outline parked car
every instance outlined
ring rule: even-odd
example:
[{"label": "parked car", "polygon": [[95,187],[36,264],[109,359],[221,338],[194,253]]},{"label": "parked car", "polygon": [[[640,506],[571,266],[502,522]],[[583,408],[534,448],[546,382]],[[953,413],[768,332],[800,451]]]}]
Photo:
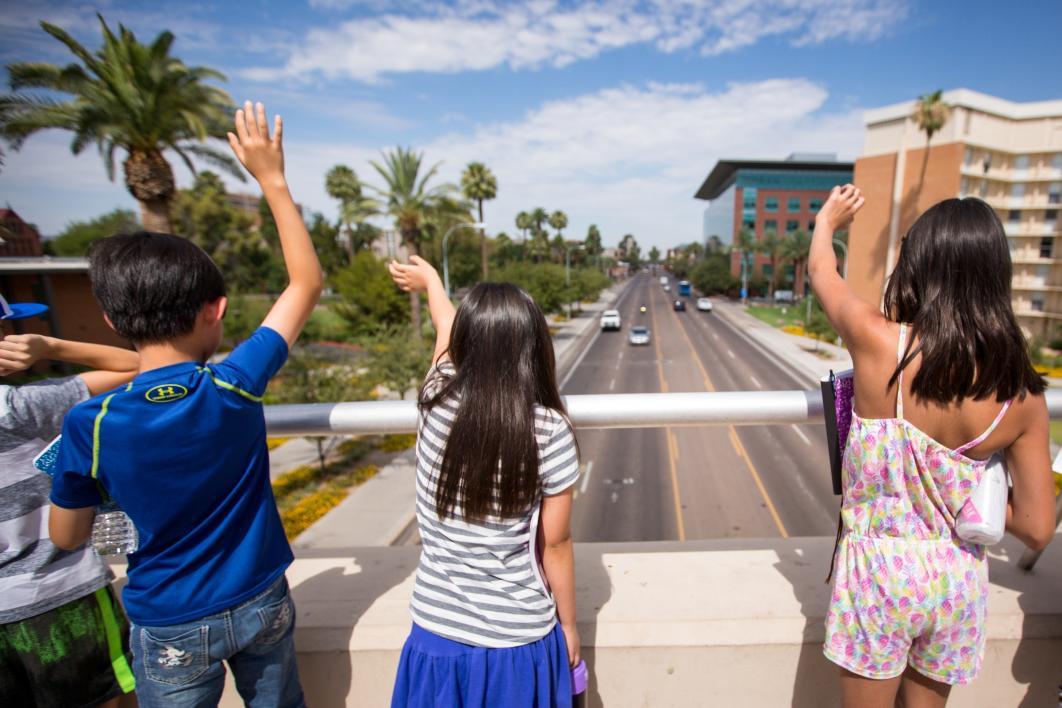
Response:
[{"label": "parked car", "polygon": [[670,285],[666,284],[664,285],[663,286],[663,290],[666,292],[670,292]]},{"label": "parked car", "polygon": [[710,299],[706,297],[699,297],[696,304],[698,311],[710,312],[714,309]]},{"label": "parked car", "polygon": [[629,344],[634,346],[647,345],[650,343],[650,332],[648,328],[641,326],[635,326],[630,329],[628,340]]},{"label": "parked car", "polygon": [[684,300],[680,299],[673,300],[673,309],[676,311],[686,311],[686,304]]},{"label": "parked car", "polygon": [[605,310],[600,317],[600,329],[603,331],[615,330],[617,331],[621,329],[621,317],[618,310]]},{"label": "parked car", "polygon": [[793,303],[795,298],[793,290],[776,290],[774,293],[774,301],[776,302]]}]

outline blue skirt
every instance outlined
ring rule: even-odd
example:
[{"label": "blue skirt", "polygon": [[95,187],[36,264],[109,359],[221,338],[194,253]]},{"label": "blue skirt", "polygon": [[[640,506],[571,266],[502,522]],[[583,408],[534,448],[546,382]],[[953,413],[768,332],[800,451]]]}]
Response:
[{"label": "blue skirt", "polygon": [[546,637],[529,644],[511,648],[488,648],[469,645],[442,637],[414,624],[402,650],[391,703],[392,708],[569,708],[572,702],[571,678],[565,639],[559,623]]}]

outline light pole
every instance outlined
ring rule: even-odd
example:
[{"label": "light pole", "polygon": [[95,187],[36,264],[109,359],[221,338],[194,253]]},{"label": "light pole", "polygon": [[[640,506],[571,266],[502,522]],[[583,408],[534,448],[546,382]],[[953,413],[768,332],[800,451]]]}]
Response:
[{"label": "light pole", "polygon": [[[573,250],[580,250],[586,247],[582,244],[575,244],[566,247],[565,256],[565,264],[566,286],[570,287],[570,255]],[[571,317],[572,309],[570,301],[569,303],[568,312],[569,320]]]},{"label": "light pole", "polygon": [[458,223],[450,227],[444,235],[442,242],[443,258],[444,284],[445,291],[448,298],[451,296],[448,265],[448,250],[447,246],[449,237],[456,229],[464,227],[481,229],[485,229],[486,225],[484,222],[476,222],[472,223]]}]

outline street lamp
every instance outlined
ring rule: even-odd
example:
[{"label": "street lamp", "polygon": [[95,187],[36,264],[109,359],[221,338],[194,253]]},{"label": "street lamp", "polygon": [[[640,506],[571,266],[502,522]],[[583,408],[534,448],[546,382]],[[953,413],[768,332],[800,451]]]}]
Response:
[{"label": "street lamp", "polygon": [[483,222],[474,222],[472,223],[458,223],[450,227],[444,235],[442,242],[444,279],[444,288],[448,299],[451,295],[448,265],[448,250],[447,245],[449,237],[456,229],[464,227],[479,229],[485,229],[487,225]]}]

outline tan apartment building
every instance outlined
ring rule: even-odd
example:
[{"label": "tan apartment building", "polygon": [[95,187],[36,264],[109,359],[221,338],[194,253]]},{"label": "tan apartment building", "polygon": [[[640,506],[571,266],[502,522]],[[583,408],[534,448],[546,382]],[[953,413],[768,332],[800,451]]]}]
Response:
[{"label": "tan apartment building", "polygon": [[964,89],[944,92],[943,99],[952,108],[947,123],[932,139],[927,152],[925,136],[912,119],[914,101],[871,110],[865,114],[866,138],[862,156],[855,162],[854,183],[864,191],[868,202],[851,227],[849,278],[853,288],[870,303],[880,304],[886,279],[896,261],[901,237],[921,212],[945,198],[973,196],[981,198],[997,210],[1007,236],[1013,263],[1013,305],[1026,334],[1052,337],[1062,329],[1062,223],[1058,219],[1062,203],[1062,100],[1018,103]]}]

